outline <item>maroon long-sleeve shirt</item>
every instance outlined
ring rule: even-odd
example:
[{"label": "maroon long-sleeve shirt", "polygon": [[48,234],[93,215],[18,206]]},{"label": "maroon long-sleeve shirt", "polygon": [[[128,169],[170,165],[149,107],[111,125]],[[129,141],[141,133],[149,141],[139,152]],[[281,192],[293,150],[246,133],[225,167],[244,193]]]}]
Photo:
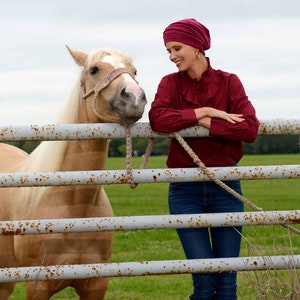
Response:
[{"label": "maroon long-sleeve shirt", "polygon": [[[222,119],[212,118],[209,133],[209,137],[195,138],[188,138],[185,140],[206,166],[231,166],[237,164],[243,156],[242,141],[251,143],[256,139],[259,125],[259,122],[255,114],[255,110],[245,93],[244,88],[237,75],[214,69],[209,65],[208,69],[202,76],[200,81],[192,79],[184,72],[173,73],[163,77],[158,87],[156,95],[149,112],[149,119],[153,131],[165,133],[176,132],[185,128],[198,125],[198,121],[194,112],[194,108],[205,107],[211,107],[231,113],[243,114],[245,121],[233,124]],[[179,143],[175,139],[171,139],[170,147],[167,162],[167,167],[172,168],[195,167],[195,164]]]}]

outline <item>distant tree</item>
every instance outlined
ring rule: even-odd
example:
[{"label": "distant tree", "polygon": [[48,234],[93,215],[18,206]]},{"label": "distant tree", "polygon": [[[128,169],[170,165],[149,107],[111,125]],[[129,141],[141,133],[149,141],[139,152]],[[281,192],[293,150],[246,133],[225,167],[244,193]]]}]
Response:
[{"label": "distant tree", "polygon": [[24,144],[22,149],[28,153],[30,154],[40,143],[40,141],[26,141]]},{"label": "distant tree", "polygon": [[158,138],[154,140],[154,143],[152,151],[152,155],[157,155],[155,156],[163,155],[167,155],[168,153],[170,142],[170,138]]},{"label": "distant tree", "polygon": [[[245,143],[243,145],[245,154],[282,154],[299,153],[300,149],[300,140],[299,136],[287,135],[277,135],[275,136],[258,136],[255,142],[251,144]],[[114,139],[110,141],[109,152],[109,157],[126,156],[126,143],[125,139]],[[151,155],[156,156],[163,155],[167,155],[169,147],[170,142],[170,138],[155,138],[153,147]],[[148,143],[149,139],[146,138],[142,139],[134,138],[132,141],[132,151],[134,156],[140,156],[144,154]],[[30,154],[40,143],[40,141],[15,141],[7,143],[17,147],[25,151]]]},{"label": "distant tree", "polygon": [[[108,156],[111,157],[116,157],[123,156],[122,148],[120,148],[121,146],[126,144],[125,140],[123,139],[114,139],[110,141],[109,146]],[[121,153],[120,151],[121,149]]]},{"label": "distant tree", "polygon": [[8,144],[12,145],[21,149],[30,154],[40,143],[40,141],[15,141],[11,142],[8,142]]},{"label": "distant tree", "polygon": [[[123,139],[115,139],[110,141],[109,151],[109,155],[110,157],[121,156],[125,156],[126,154],[126,141]],[[169,139],[167,138],[155,138],[153,148],[151,154],[155,156],[160,155],[165,155],[168,153],[169,143]],[[134,156],[140,156],[144,154],[146,150],[149,140],[148,138],[141,139],[135,138],[133,139],[132,140],[132,151]]]},{"label": "distant tree", "polygon": [[273,136],[258,136],[256,140],[253,144],[249,144],[245,143],[244,146],[244,153],[247,154],[282,154],[299,153],[299,137],[290,135],[281,135]]},{"label": "distant tree", "polygon": [[144,154],[146,150],[149,140],[150,139],[138,139],[134,138],[132,142],[133,146],[132,145],[133,155],[136,156],[140,156]]}]

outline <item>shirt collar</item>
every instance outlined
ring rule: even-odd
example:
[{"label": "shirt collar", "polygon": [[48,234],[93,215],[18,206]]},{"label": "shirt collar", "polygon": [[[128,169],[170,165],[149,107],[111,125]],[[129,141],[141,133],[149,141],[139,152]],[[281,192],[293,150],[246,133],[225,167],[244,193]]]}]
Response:
[{"label": "shirt collar", "polygon": [[209,80],[211,73],[212,75],[213,70],[210,64],[210,59],[207,57],[205,57],[207,61],[208,65],[207,70],[203,72],[201,79],[198,81],[195,79],[190,78],[187,73],[188,72],[179,72],[184,80],[187,80],[191,82],[200,83],[201,81],[201,83],[206,81]]}]

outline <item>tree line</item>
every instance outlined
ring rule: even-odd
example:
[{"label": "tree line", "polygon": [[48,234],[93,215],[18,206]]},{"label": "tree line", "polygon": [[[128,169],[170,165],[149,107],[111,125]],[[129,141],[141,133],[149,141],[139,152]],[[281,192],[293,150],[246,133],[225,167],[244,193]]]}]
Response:
[{"label": "tree line", "polygon": [[[255,142],[251,144],[244,143],[244,154],[285,154],[300,153],[300,136],[284,135],[278,135],[276,136],[258,136]],[[109,152],[109,157],[121,157],[126,155],[126,143],[125,139],[114,139],[110,141]],[[169,146],[170,140],[169,138],[155,138],[154,143],[151,154],[154,156],[167,155]],[[133,156],[139,156],[143,155],[146,149],[149,139],[133,139],[132,142]],[[31,153],[40,142],[38,141],[19,141],[15,142],[11,142],[9,143],[22,149],[28,153]]]},{"label": "tree line", "polygon": [[[255,142],[250,144],[246,143],[243,144],[244,154],[285,154],[300,153],[300,136],[277,135],[279,136],[258,136]],[[170,138],[155,138],[153,148],[151,154],[155,156],[162,155],[167,155],[169,146]],[[118,152],[117,156],[124,156],[126,152],[126,148],[125,141],[119,141],[115,140],[110,143],[110,156],[114,156]],[[132,149],[134,155],[142,155],[145,151],[146,147],[148,143],[148,139],[139,139],[137,140],[133,139]]]}]

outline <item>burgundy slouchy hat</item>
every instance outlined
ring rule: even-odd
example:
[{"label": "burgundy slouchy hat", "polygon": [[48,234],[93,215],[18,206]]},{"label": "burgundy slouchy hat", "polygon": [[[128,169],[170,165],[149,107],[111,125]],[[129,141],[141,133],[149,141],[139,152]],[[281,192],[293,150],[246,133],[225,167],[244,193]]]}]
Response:
[{"label": "burgundy slouchy hat", "polygon": [[210,49],[210,37],[209,30],[203,25],[196,20],[192,18],[180,20],[170,24],[164,31],[163,34],[164,44],[170,41],[183,43],[199,49],[204,55],[204,51]]}]

